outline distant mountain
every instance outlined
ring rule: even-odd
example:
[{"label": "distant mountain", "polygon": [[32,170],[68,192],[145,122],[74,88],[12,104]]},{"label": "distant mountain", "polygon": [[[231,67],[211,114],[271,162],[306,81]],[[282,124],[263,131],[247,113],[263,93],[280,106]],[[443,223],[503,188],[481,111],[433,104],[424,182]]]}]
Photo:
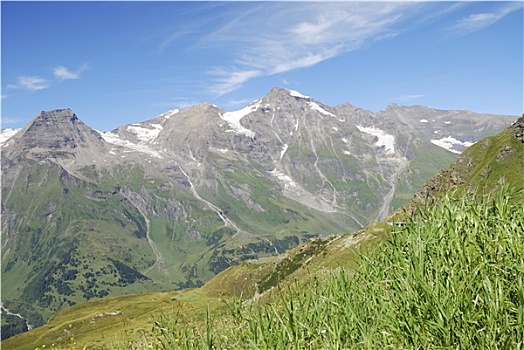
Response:
[{"label": "distant mountain", "polygon": [[267,95],[238,111],[228,112],[206,103],[168,112],[142,123],[123,125],[110,132],[99,132],[87,127],[70,109],[42,112],[24,128],[2,139],[2,303],[5,308],[27,320],[30,325],[40,325],[59,309],[91,298],[199,286],[224,269],[243,261],[277,254],[313,237],[350,232],[383,218],[406,202],[425,181],[454,160],[464,147],[505,128],[517,117],[480,114],[467,111],[441,111],[419,106],[409,107],[394,105],[376,113],[345,104],[332,107],[292,90],[274,88]]}]

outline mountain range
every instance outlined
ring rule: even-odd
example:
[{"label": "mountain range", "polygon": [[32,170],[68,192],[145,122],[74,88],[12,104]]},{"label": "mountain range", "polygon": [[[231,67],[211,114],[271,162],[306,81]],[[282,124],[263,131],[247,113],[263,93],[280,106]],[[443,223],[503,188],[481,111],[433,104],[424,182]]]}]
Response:
[{"label": "mountain range", "polygon": [[409,200],[422,185],[472,144],[507,127],[517,117],[475,113],[470,111],[443,111],[420,106],[391,105],[376,113],[347,104],[329,106],[293,90],[274,88],[266,95],[238,111],[230,112],[208,103],[170,111],[140,123],[124,125],[109,132],[93,130],[68,109],[41,112],[21,130],[2,130],[2,221],[2,308],[27,320],[26,328],[41,325],[61,308],[94,298],[200,286],[214,276],[230,266],[278,254],[315,237],[352,232],[384,218]]}]

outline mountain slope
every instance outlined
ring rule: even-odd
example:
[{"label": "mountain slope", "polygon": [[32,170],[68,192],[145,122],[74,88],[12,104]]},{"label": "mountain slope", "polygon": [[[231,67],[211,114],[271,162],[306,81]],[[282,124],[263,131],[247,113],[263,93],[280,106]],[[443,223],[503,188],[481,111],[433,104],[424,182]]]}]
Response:
[{"label": "mountain slope", "polygon": [[[409,199],[419,185],[457,156],[436,145],[413,124],[420,123],[419,109],[390,114],[374,113],[346,104],[330,107],[292,90],[275,88],[262,98],[235,112],[228,112],[207,103],[172,111],[141,123],[125,125],[106,133],[90,129],[69,110],[43,112],[24,128],[6,141],[2,147],[2,305],[13,313],[19,314],[34,326],[40,325],[59,309],[92,298],[200,286],[222,270],[245,261],[276,255],[311,238],[354,231],[386,215]],[[479,115],[463,112],[490,131],[509,117]],[[464,129],[468,138],[475,142],[477,131]],[[432,111],[435,121],[440,112]]]},{"label": "mountain slope", "polygon": [[524,195],[522,191],[524,187],[524,116],[520,116],[510,127],[494,136],[487,137],[465,150],[457,160],[434,176],[416,193],[413,201],[404,205],[392,217],[400,218],[406,215],[413,215],[416,206],[427,205],[439,200],[443,193],[454,190],[458,197],[465,192],[481,194],[498,189],[502,183],[511,183],[511,190],[515,192],[518,199],[524,200]]}]

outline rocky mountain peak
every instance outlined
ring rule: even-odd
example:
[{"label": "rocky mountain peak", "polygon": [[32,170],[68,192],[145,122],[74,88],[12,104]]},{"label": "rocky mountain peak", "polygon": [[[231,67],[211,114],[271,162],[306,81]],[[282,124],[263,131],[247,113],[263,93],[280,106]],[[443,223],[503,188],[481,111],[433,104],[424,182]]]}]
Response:
[{"label": "rocky mountain peak", "polygon": [[70,120],[68,121],[74,122],[79,120],[75,113],[70,109],[68,108],[66,109],[58,109],[50,111],[42,111],[36,116],[35,120],[39,119],[51,122],[65,120],[65,121]]},{"label": "rocky mountain peak", "polygon": [[291,103],[310,101],[311,98],[297,91],[279,87],[274,87],[260,100],[254,101],[274,106],[276,105],[283,106],[293,104]]},{"label": "rocky mountain peak", "polygon": [[25,149],[32,149],[36,148],[53,150],[62,149],[73,149],[79,147],[90,147],[92,142],[97,143],[103,142],[101,136],[82,122],[71,109],[58,109],[50,111],[43,111],[36,116],[32,121],[15,136],[18,140],[18,145]]},{"label": "rocky mountain peak", "polygon": [[31,159],[45,160],[59,163],[64,166],[75,164],[79,165],[92,164],[95,159],[102,161],[107,156],[109,149],[107,144],[98,132],[92,129],[82,122],[71,109],[58,109],[50,111],[42,111],[30,122],[10,139],[3,148],[4,158],[11,159],[19,155],[24,155]]}]

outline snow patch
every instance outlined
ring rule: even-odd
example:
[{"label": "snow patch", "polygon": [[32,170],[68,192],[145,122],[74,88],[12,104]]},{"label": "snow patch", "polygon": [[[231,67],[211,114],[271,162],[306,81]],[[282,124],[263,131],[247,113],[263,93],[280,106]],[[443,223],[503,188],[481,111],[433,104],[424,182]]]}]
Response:
[{"label": "snow patch", "polygon": [[431,140],[432,143],[436,145],[446,149],[451,152],[458,154],[462,153],[452,148],[455,146],[462,146],[467,148],[468,147],[472,146],[475,142],[463,141],[465,142],[456,139],[453,137],[449,136],[438,140]]},{"label": "snow patch", "polygon": [[[308,101],[310,108],[319,112],[324,115],[334,117],[338,117],[332,113],[329,112],[324,109],[319,105],[316,103],[312,101]],[[310,99],[310,97],[302,94],[300,92],[293,90],[288,90],[290,89],[287,90],[291,96],[299,98]]]},{"label": "snow patch", "polygon": [[335,131],[338,131],[338,127],[334,126],[331,128]]},{"label": "snow patch", "polygon": [[451,124],[451,121],[444,121],[445,124]]},{"label": "snow patch", "polygon": [[285,143],[282,152],[281,150],[281,154],[280,158],[282,159],[284,155],[288,148],[288,145],[286,144]]},{"label": "snow patch", "polygon": [[342,138],[342,141],[347,144],[348,142],[346,138]]},{"label": "snow patch", "polygon": [[247,136],[252,137],[256,136],[254,132],[244,127],[240,124],[240,120],[244,117],[250,113],[256,111],[260,106],[259,102],[254,104],[249,105],[240,110],[231,112],[227,112],[220,116],[222,119],[228,122],[228,123],[233,130],[230,130],[237,133],[241,133]]},{"label": "snow patch", "polygon": [[[161,159],[163,158],[162,154],[159,152],[142,143],[136,144],[127,140],[123,140],[117,135],[110,132],[103,132],[97,130],[105,141],[112,144],[143,153],[145,153]],[[129,152],[128,150],[123,152]],[[120,157],[125,157],[124,155]]]},{"label": "snow patch", "polygon": [[127,131],[131,132],[137,136],[141,143],[146,143],[150,142],[155,139],[163,128],[162,124],[148,124],[153,128],[148,128],[144,127],[139,124],[134,124],[127,126]]},{"label": "snow patch", "polygon": [[301,98],[308,99],[311,97],[301,94],[300,92],[293,90],[287,89],[287,90],[291,96]]},{"label": "snow patch", "polygon": [[395,136],[388,134],[382,130],[378,129],[374,127],[370,127],[356,126],[358,130],[364,133],[374,136],[378,138],[377,142],[374,144],[379,147],[384,146],[386,150],[386,154],[393,155],[395,152]]},{"label": "snow patch", "polygon": [[312,109],[317,111],[324,115],[333,117],[337,118],[337,116],[332,113],[329,112],[325,110],[316,103],[314,102],[308,102],[310,106]]},{"label": "snow patch", "polygon": [[423,123],[427,123],[430,122],[426,119],[420,119],[420,122]]},{"label": "snow patch", "polygon": [[17,129],[7,128],[5,129],[1,129],[0,132],[0,146],[3,146],[5,142],[17,133],[20,129]]},{"label": "snow patch", "polygon": [[157,116],[156,118],[158,118],[162,117],[167,120],[180,111],[179,109],[171,109],[173,110],[169,110]]},{"label": "snow patch", "polygon": [[284,172],[278,171],[276,168],[268,173],[273,176],[284,182],[284,189],[288,189],[290,187],[296,188],[296,183],[288,176],[283,173]]}]

